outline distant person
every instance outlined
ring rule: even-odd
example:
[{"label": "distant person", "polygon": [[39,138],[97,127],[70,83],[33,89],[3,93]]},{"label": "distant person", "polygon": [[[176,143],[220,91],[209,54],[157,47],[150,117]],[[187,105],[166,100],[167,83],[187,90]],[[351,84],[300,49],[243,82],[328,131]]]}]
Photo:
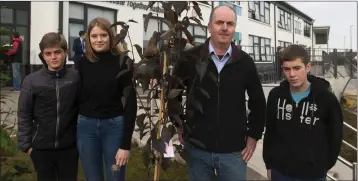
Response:
[{"label": "distant person", "polygon": [[78,62],[84,55],[85,57],[85,38],[86,34],[85,31],[80,31],[79,34],[80,37],[76,38],[73,42],[72,49],[75,53],[73,57],[72,56],[72,60],[74,63],[74,67],[77,71],[78,69]]},{"label": "distant person", "polygon": [[[125,181],[125,172],[130,153],[132,136],[135,124],[137,109],[137,102],[135,88],[133,81],[133,68],[127,67],[127,61],[131,61],[127,55],[122,59],[120,53],[119,46],[114,46],[115,33],[111,28],[111,23],[105,18],[98,17],[94,19],[89,23],[87,33],[86,56],[79,61],[79,67],[78,71],[80,75],[82,88],[77,130],[78,148],[85,175],[87,181],[103,181],[105,177],[109,181]],[[112,165],[117,165],[120,169],[119,173],[113,174],[112,169]],[[129,70],[118,78],[115,77],[121,72]],[[124,60],[122,66],[119,65],[119,60]],[[124,99],[126,93],[128,97]]]},{"label": "distant person", "polygon": [[272,89],[269,94],[267,103],[266,120],[266,128],[263,145],[263,156],[266,166],[269,178],[273,181],[321,181],[326,180],[326,174],[335,164],[340,152],[343,133],[343,116],[340,104],[334,94],[329,91],[330,83],[325,80],[308,74],[311,68],[308,52],[302,47],[298,45],[291,45],[283,49],[281,59],[283,72],[286,79],[279,86]]},{"label": "distant person", "polygon": [[78,111],[78,102],[80,79],[77,71],[65,67],[65,61],[68,51],[67,42],[63,36],[57,33],[52,32],[44,35],[39,45],[41,52],[39,56],[43,63],[43,68],[26,76],[23,82],[19,98],[18,107],[18,134],[17,136],[19,148],[30,155],[36,171],[38,181],[77,181],[78,167],[78,152],[76,146],[76,130]]},{"label": "distant person", "polygon": [[14,48],[4,53],[9,56],[10,56],[10,62],[12,67],[13,79],[13,90],[16,91],[20,91],[21,81],[22,81],[21,74],[21,65],[23,61],[23,39],[20,37],[18,32],[14,32],[11,36],[12,42],[12,47]]}]

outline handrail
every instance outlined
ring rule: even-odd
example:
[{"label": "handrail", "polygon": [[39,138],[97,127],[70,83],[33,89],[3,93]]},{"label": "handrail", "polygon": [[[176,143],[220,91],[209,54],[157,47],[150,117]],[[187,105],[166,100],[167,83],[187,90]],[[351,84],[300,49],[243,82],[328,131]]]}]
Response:
[{"label": "handrail", "polygon": [[349,128],[353,131],[357,133],[357,129],[350,125],[344,121],[343,123],[345,127],[346,126],[348,128]]}]

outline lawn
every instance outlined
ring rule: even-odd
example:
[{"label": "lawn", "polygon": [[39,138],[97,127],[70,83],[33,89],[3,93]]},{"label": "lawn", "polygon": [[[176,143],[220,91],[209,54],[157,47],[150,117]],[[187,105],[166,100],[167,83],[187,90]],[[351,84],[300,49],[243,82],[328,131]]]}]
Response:
[{"label": "lawn", "polygon": [[[150,171],[150,178],[148,179],[148,172],[144,165],[142,161],[141,149],[136,145],[132,143],[132,149],[130,157],[130,160],[126,169],[126,180],[149,180],[153,180],[153,175],[154,169]],[[176,162],[171,162],[169,167],[166,171],[162,170],[160,171],[161,175],[160,176],[160,180],[179,180],[181,181],[188,180],[186,166],[180,165]],[[26,153],[19,152],[13,159],[26,161],[26,164],[32,171],[33,167],[29,157]],[[30,181],[36,180],[36,174],[34,170],[32,174],[27,174],[15,179],[17,181],[32,180]],[[79,165],[79,169],[78,180],[81,181],[85,181],[85,179],[81,165]],[[9,169],[5,166],[1,168],[1,174],[3,174]]]}]

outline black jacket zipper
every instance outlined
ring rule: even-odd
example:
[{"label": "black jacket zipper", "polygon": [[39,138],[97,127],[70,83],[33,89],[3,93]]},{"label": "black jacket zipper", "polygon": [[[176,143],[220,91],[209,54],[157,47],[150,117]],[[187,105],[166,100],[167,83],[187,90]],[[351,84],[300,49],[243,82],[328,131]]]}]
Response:
[{"label": "black jacket zipper", "polygon": [[57,105],[57,114],[56,129],[55,147],[56,149],[58,146],[58,134],[59,130],[60,114],[60,103],[59,88],[59,82],[58,84],[59,79],[59,75],[60,74],[56,73],[56,89]]},{"label": "black jacket zipper", "polygon": [[37,124],[36,132],[35,133],[33,139],[32,137],[32,141],[33,143],[38,133],[39,124]]},{"label": "black jacket zipper", "polygon": [[[218,99],[217,110],[217,125],[219,128],[220,114],[220,73],[218,73],[217,84]],[[218,139],[219,135],[217,135],[215,140],[216,142],[215,141],[216,145],[217,150],[218,148]],[[221,131],[216,131],[218,132],[217,134]]]}]

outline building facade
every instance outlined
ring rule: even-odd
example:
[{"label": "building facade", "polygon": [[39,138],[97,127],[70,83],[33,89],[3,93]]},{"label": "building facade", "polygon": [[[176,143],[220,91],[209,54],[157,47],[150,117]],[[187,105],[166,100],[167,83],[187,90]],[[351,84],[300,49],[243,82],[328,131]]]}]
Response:
[{"label": "building facade", "polygon": [[[148,2],[112,1],[93,2],[73,1],[59,1],[37,2],[33,1],[23,2],[11,2],[0,2],[1,11],[0,26],[6,27],[12,31],[18,31],[24,39],[24,64],[28,65],[32,68],[35,67],[41,67],[42,63],[38,56],[40,52],[39,43],[44,34],[50,32],[62,32],[67,39],[69,46],[69,54],[68,59],[70,60],[73,55],[72,48],[73,40],[79,36],[79,31],[83,30],[86,31],[89,22],[96,17],[101,16],[106,18],[112,23],[118,21],[122,21],[127,22],[131,19],[139,23],[129,23],[130,27],[129,32],[133,45],[137,44],[141,46],[145,49],[148,42],[154,31],[161,31],[169,28],[160,19],[164,17],[164,10],[159,3],[154,4],[153,7],[147,10]],[[197,43],[199,44],[204,42],[208,36],[207,26],[210,13],[212,8],[210,4],[199,3],[203,19],[202,26],[197,25],[193,20],[188,28],[189,32],[194,36]],[[144,31],[144,19],[150,11],[152,16],[149,21],[147,31]],[[192,7],[187,13],[188,17],[197,16]],[[140,61],[139,56],[134,49],[134,56],[136,62]],[[67,61],[67,64],[72,64],[72,61]],[[127,37],[126,41],[129,45],[129,40]],[[118,30],[120,30],[120,26],[117,26]],[[131,45],[127,48],[131,50]],[[3,39],[10,37],[1,37]],[[185,14],[186,10],[182,13]]]},{"label": "building facade", "polygon": [[[111,22],[122,21],[126,22],[131,19],[139,23],[130,23],[129,36],[130,34],[132,45],[137,44],[141,46],[145,49],[148,42],[154,31],[161,31],[169,28],[160,19],[164,17],[161,4],[157,3],[150,9],[146,11],[148,2],[112,1],[93,2],[75,1],[59,1],[38,2],[32,1],[18,2],[4,1],[0,2],[1,8],[0,26],[8,28],[12,31],[18,31],[24,40],[23,57],[24,64],[33,67],[41,67],[42,63],[38,56],[40,52],[39,47],[39,43],[43,35],[48,32],[62,32],[68,40],[69,46],[69,52],[68,61],[73,55],[72,48],[73,40],[79,36],[79,31],[86,30],[89,22],[94,18],[100,16],[107,18]],[[252,56],[257,63],[269,63],[274,61],[274,53],[277,46],[285,47],[290,44],[299,44],[309,47],[313,47],[313,30],[312,32],[313,19],[296,9],[286,2],[246,1],[239,1],[233,2],[222,1],[218,2],[199,3],[203,19],[201,27],[194,22],[192,22],[187,30],[195,37],[195,41],[199,44],[204,42],[209,35],[207,27],[212,8],[221,4],[227,4],[233,7],[237,13],[237,23],[236,30],[233,41]],[[147,31],[144,31],[144,18],[152,11],[152,17],[149,21]],[[192,7],[187,13],[188,17],[197,16]],[[139,56],[134,49],[134,57],[136,62],[140,61]],[[67,64],[73,64],[69,60]],[[127,37],[126,42],[130,42]],[[127,46],[130,50],[132,46]],[[0,37],[3,39],[7,37]]]},{"label": "building facade", "polygon": [[265,63],[272,62],[274,57],[275,47],[285,47],[291,44],[298,44],[303,45],[308,48],[313,46],[312,32],[313,19],[303,13],[286,2],[280,1],[222,1],[218,2],[214,2],[214,7],[224,4],[229,5],[236,11],[237,15],[236,35],[234,39],[237,44],[241,45],[242,49],[249,53],[257,63]]}]

